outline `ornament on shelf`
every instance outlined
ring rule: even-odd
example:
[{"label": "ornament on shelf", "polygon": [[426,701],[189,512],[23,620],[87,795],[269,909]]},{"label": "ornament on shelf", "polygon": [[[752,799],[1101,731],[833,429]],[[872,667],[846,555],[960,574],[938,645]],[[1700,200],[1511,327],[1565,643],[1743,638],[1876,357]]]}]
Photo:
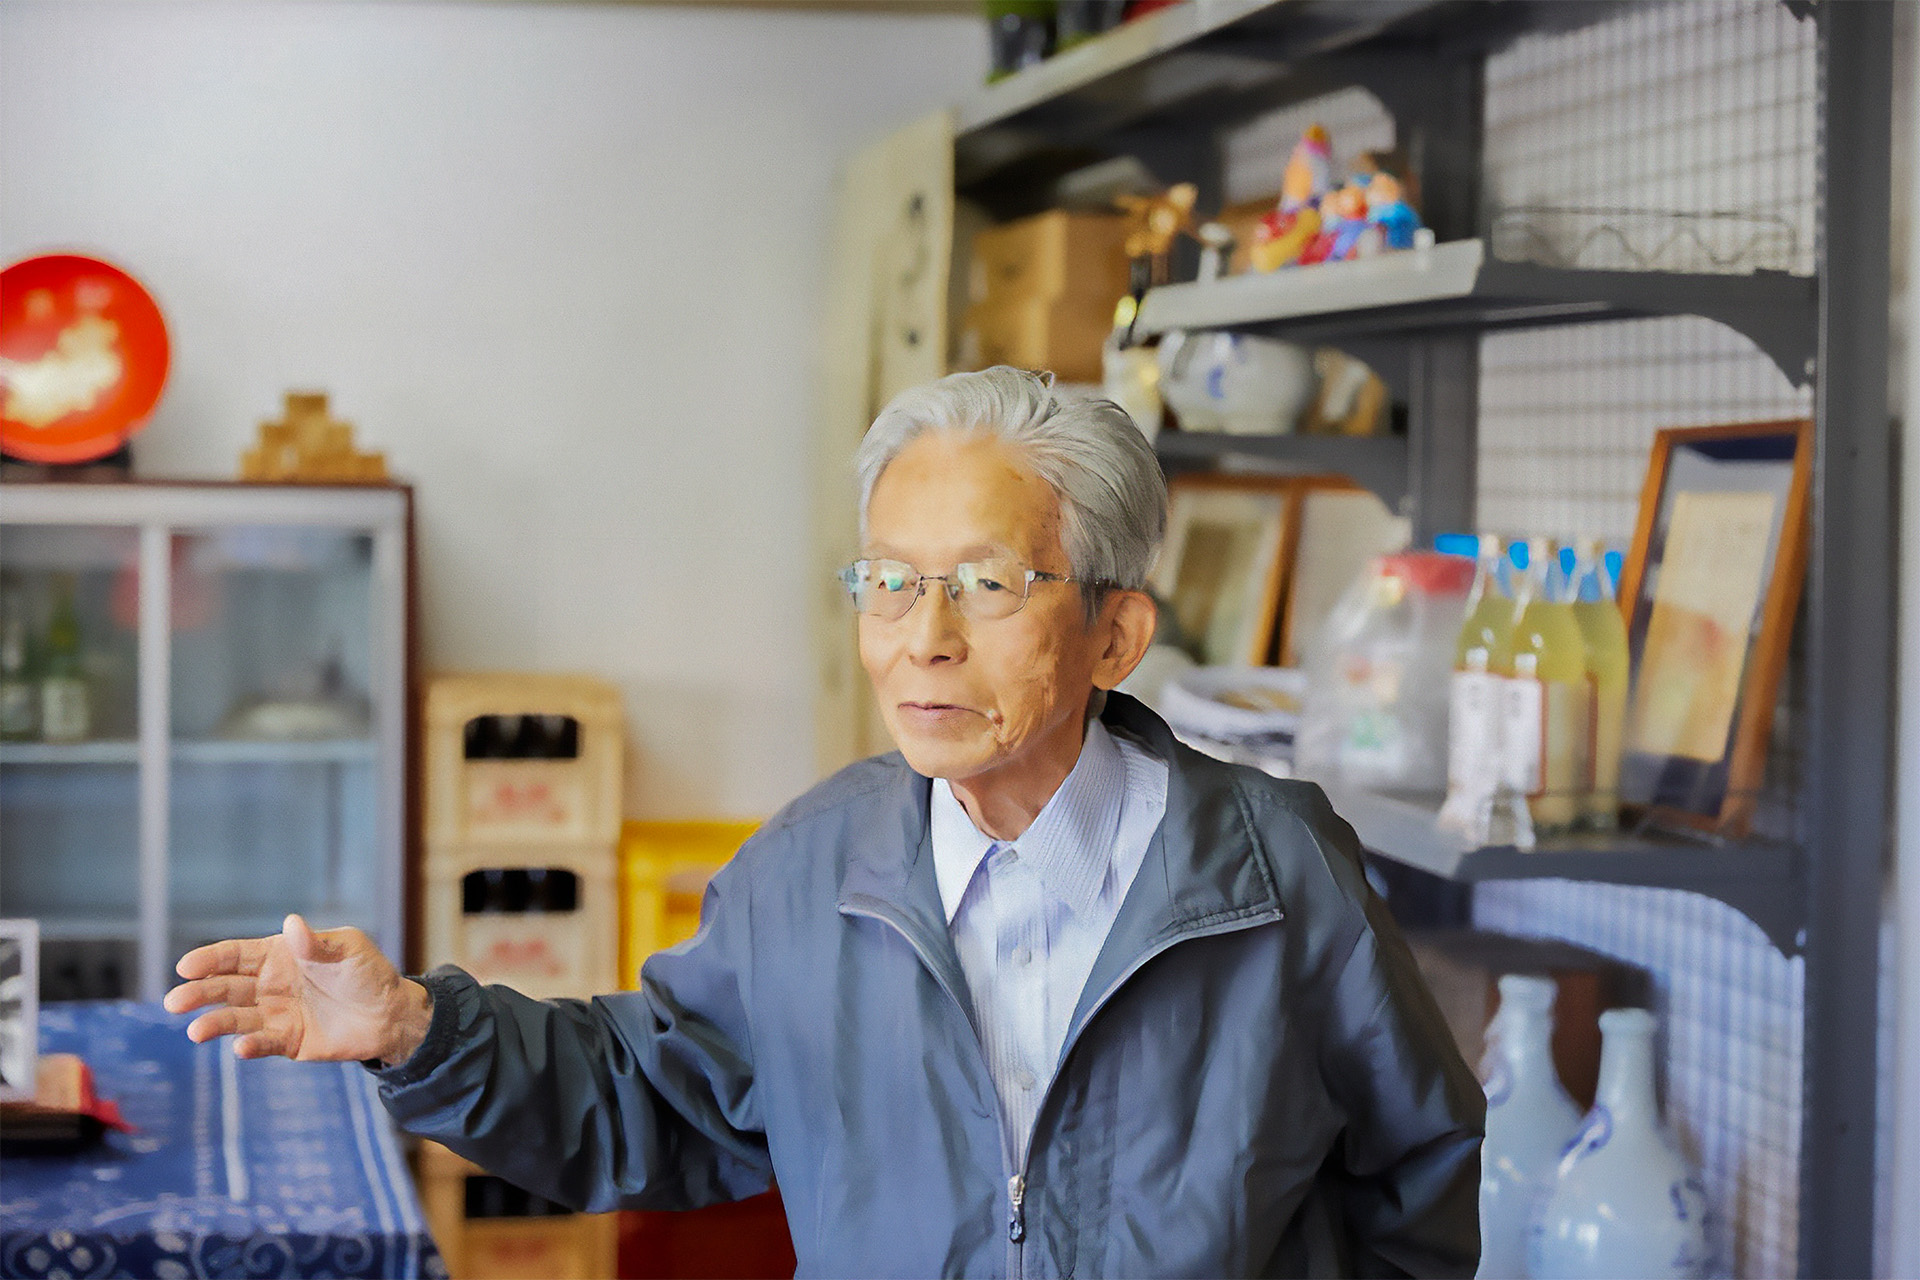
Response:
[{"label": "ornament on shelf", "polygon": [[1527,1274],[1539,1280],[1599,1280],[1604,1277],[1695,1278],[1706,1275],[1710,1260],[1706,1221],[1708,1207],[1702,1182],[1660,1122],[1653,1083],[1654,1016],[1644,1009],[1612,1009],[1600,1015],[1603,1049],[1595,1104],[1560,1164],[1554,1186],[1539,1206],[1530,1229]]},{"label": "ornament on shelf", "polygon": [[1399,153],[1361,152],[1345,184],[1334,185],[1330,136],[1323,125],[1313,124],[1305,132],[1289,158],[1278,203],[1258,223],[1248,255],[1249,264],[1257,271],[1273,271],[1289,266],[1351,260],[1383,252],[1415,248],[1422,242],[1420,218],[1414,208],[1413,183],[1405,173]]},{"label": "ornament on shelf", "polygon": [[1551,978],[1509,974],[1499,978],[1500,1005],[1487,1034],[1487,1052],[1483,1064],[1488,1111],[1481,1163],[1480,1212],[1482,1247],[1479,1276],[1497,1280],[1524,1275],[1530,1215],[1537,1200],[1554,1186],[1558,1162],[1581,1125],[1581,1115],[1557,1075],[1550,1045],[1557,985]]},{"label": "ornament on shelf", "polygon": [[327,483],[379,483],[388,479],[384,452],[361,453],[356,450],[352,424],[331,418],[324,392],[288,392],[284,419],[280,422],[261,422],[257,444],[242,454],[240,472],[242,480],[258,482]]},{"label": "ornament on shelf", "polygon": [[1169,271],[1168,258],[1175,239],[1182,233],[1193,234],[1194,225],[1192,216],[1198,193],[1194,183],[1181,183],[1156,196],[1120,195],[1115,202],[1132,219],[1125,242],[1126,255],[1137,264],[1144,260],[1148,265],[1148,286],[1168,283]]},{"label": "ornament on shelf", "polygon": [[1293,263],[1321,229],[1320,203],[1332,186],[1331,138],[1324,125],[1310,125],[1294,148],[1284,172],[1280,202],[1259,223],[1249,257],[1258,271],[1271,271]]}]

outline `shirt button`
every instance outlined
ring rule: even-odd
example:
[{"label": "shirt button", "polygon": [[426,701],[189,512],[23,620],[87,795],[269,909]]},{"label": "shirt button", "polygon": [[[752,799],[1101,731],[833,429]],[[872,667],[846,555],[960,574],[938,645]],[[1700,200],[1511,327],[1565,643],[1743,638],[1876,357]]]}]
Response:
[{"label": "shirt button", "polygon": [[1035,1086],[1037,1082],[1035,1075],[1029,1070],[1022,1068],[1014,1074],[1014,1083],[1021,1091],[1031,1091]]},{"label": "shirt button", "polygon": [[1034,958],[1033,950],[1029,947],[1022,946],[1015,951],[1013,958],[1016,965],[1023,967],[1030,965]]}]

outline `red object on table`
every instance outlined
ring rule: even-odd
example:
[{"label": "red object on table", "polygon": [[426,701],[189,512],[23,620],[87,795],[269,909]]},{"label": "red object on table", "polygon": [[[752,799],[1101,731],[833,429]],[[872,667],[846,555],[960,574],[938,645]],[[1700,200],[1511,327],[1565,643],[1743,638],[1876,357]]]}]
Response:
[{"label": "red object on table", "polygon": [[34,463],[71,463],[89,461],[113,453],[145,423],[159,399],[169,367],[169,344],[164,320],[154,299],[131,275],[110,263],[72,253],[27,258],[0,271],[0,452]]},{"label": "red object on table", "polygon": [[625,1211],[620,1214],[618,1275],[623,1280],[773,1280],[793,1276],[797,1266],[783,1204],[776,1190],[735,1203],[682,1212]]}]

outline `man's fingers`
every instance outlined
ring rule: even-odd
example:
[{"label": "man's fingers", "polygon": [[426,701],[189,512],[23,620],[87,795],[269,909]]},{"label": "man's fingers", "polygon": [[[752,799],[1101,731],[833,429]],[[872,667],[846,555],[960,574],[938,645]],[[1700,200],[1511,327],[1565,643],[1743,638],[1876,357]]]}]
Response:
[{"label": "man's fingers", "polygon": [[248,1035],[261,1030],[267,1025],[267,1014],[255,1007],[222,1007],[194,1019],[187,1028],[188,1037],[196,1043],[203,1043],[216,1037],[232,1035]]},{"label": "man's fingers", "polygon": [[176,964],[176,972],[180,977],[190,980],[205,978],[218,974],[242,974],[250,977],[258,975],[265,959],[271,939],[258,938],[221,941],[199,947],[185,954]]},{"label": "man's fingers", "polygon": [[293,1037],[288,1033],[271,1028],[239,1036],[233,1043],[233,1051],[236,1057],[247,1059],[277,1055],[292,1057],[295,1053]]},{"label": "man's fingers", "polygon": [[254,978],[237,975],[219,975],[183,983],[169,990],[163,998],[163,1006],[171,1013],[182,1013],[213,1004],[222,1004],[236,1006],[251,1006],[255,1003],[257,984]]}]

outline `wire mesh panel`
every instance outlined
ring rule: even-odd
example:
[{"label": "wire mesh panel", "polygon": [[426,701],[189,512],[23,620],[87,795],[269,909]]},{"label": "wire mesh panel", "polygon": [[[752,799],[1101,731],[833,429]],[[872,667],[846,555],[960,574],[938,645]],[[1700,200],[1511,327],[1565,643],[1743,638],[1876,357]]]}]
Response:
[{"label": "wire mesh panel", "polygon": [[[1690,0],[1684,3],[1632,7],[1622,16],[1571,34],[1527,39],[1489,60],[1486,76],[1485,143],[1487,193],[1499,228],[1502,211],[1532,210],[1561,235],[1546,237],[1557,255],[1591,267],[1745,272],[1760,267],[1811,274],[1815,259],[1816,64],[1813,27],[1770,0]],[[1595,234],[1607,222],[1615,223],[1616,237]],[[1583,242],[1598,259],[1573,252]]]},{"label": "wire mesh panel", "polygon": [[[1770,0],[1640,6],[1576,33],[1525,39],[1489,60],[1486,76],[1486,176],[1495,253],[1559,266],[1704,272],[1814,269],[1816,30]],[[1739,1275],[1786,1275],[1797,1270],[1804,964],[1778,954],[1754,925],[1722,903],[1674,891],[1554,882],[1480,885],[1474,919],[1482,928],[1569,939],[1650,968],[1665,1018],[1667,1118],[1702,1167],[1715,1215],[1719,1270]],[[1813,402],[1743,336],[1705,319],[1680,317],[1488,335],[1481,344],[1478,523],[1485,529],[1565,538],[1590,533],[1623,546],[1630,540],[1654,432],[1669,427],[1810,416]],[[1797,653],[1782,691],[1759,826],[1789,835],[1803,684]]]},{"label": "wire mesh panel", "polygon": [[1732,908],[1702,896],[1671,890],[1552,881],[1484,883],[1475,892],[1475,924],[1518,936],[1556,937],[1631,961],[1650,970],[1664,1037],[1664,1097],[1668,1121],[1682,1147],[1701,1167],[1709,1195],[1716,1274],[1786,1276],[1797,1270],[1798,1219],[1797,1188],[1800,1148],[1803,961],[1775,952],[1757,927]]}]

